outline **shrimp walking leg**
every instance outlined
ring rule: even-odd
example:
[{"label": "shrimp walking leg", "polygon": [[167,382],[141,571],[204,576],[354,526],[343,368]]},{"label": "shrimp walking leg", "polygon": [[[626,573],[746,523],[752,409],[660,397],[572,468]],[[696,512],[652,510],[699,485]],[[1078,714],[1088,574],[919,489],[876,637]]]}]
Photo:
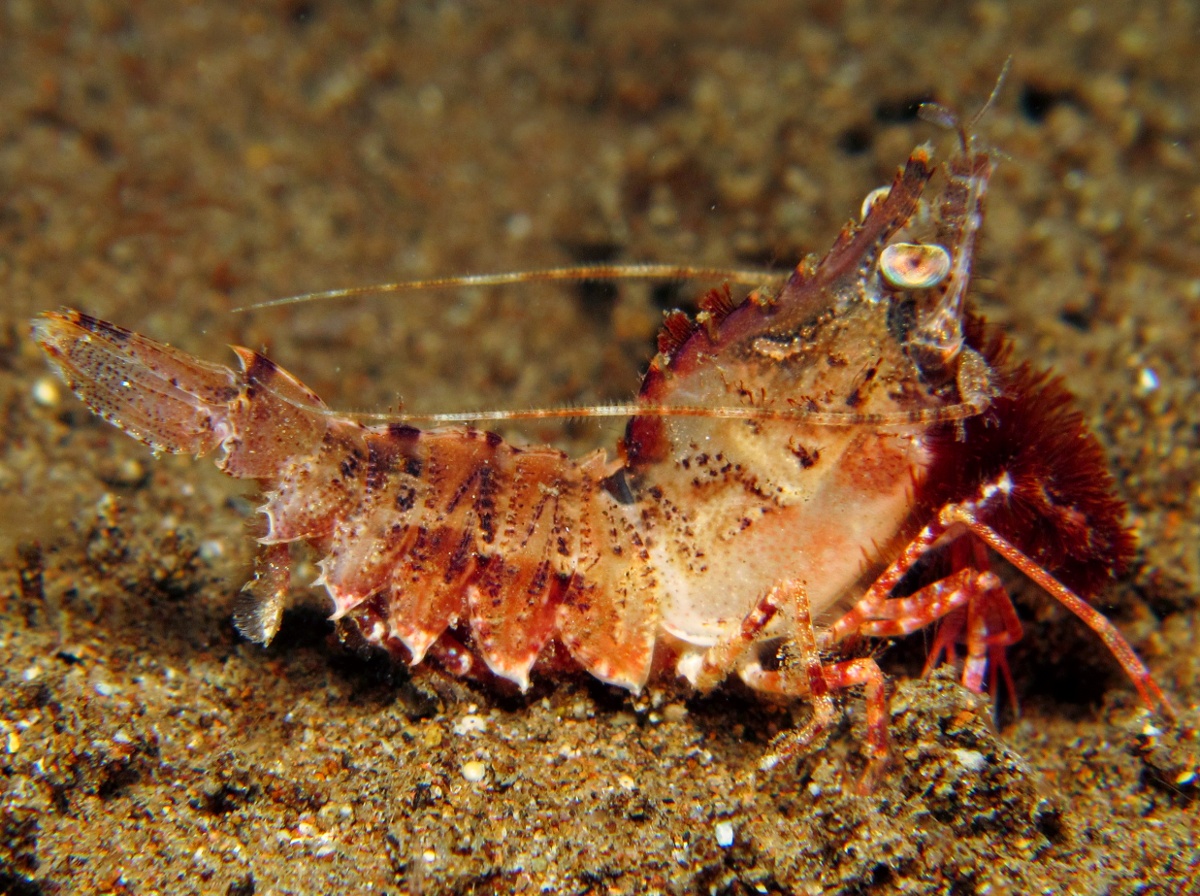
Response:
[{"label": "shrimp walking leg", "polygon": [[[871,791],[888,763],[888,701],[883,674],[873,659],[863,658],[824,664],[819,651],[807,593],[802,583],[790,579],[775,585],[746,617],[737,632],[710,648],[702,659],[694,684],[701,690],[713,689],[734,667],[752,689],[787,697],[808,697],[813,713],[804,727],[779,734],[759,766],[766,771],[794,757],[817,740],[829,729],[836,717],[833,693],[863,684],[866,692],[868,766],[859,787],[864,792]],[[787,643],[781,669],[765,670],[757,659],[742,661],[772,619],[781,611],[790,612],[792,637]]]},{"label": "shrimp walking leg", "polygon": [[[859,658],[820,666],[819,678],[827,689],[823,700],[812,696],[813,715],[803,728],[786,731],[776,737],[760,763],[760,769],[768,770],[793,758],[824,734],[836,718],[830,693],[862,685],[865,690],[867,767],[859,783],[860,793],[872,792],[889,763],[889,742],[888,731],[890,712],[885,680],[882,671],[872,658]],[[785,673],[760,670],[747,678],[752,687],[767,692],[777,692],[784,696],[795,696],[796,692],[789,689],[789,676]],[[810,682],[815,680],[810,671]]]},{"label": "shrimp walking leg", "polygon": [[966,647],[966,661],[963,666],[962,679],[964,686],[977,693],[982,691],[984,677],[988,670],[1003,675],[1010,693],[1015,693],[1004,649],[1020,640],[1022,627],[1007,593],[995,573],[966,567],[934,582],[905,597],[888,599],[870,608],[871,615],[863,619],[857,635],[877,638],[898,637],[910,634],[942,620],[924,670],[928,676],[944,657],[952,661],[955,644],[964,643]]},{"label": "shrimp walking leg", "polygon": [[949,505],[939,513],[939,520],[947,524],[963,523],[978,537],[1034,581],[1096,633],[1119,662],[1133,683],[1146,707],[1152,711],[1159,710],[1172,719],[1178,715],[1175,707],[1158,686],[1149,671],[1117,628],[1101,613],[1046,572],[1035,562],[989,526],[975,518],[972,508],[959,505]]},{"label": "shrimp walking leg", "polygon": [[[1106,617],[1048,573],[1043,568],[982,520],[988,501],[1011,486],[1003,481],[986,485],[975,500],[945,505],[934,520],[927,524],[867,590],[863,597],[825,632],[820,646],[825,649],[863,634],[872,633],[869,627],[873,620],[902,617],[906,598],[888,598],[892,591],[921,558],[938,545],[959,537],[974,537],[1005,558],[1096,632],[1127,673],[1147,708],[1174,715],[1174,709],[1125,638]],[[977,691],[985,675],[989,656],[993,659],[1019,635],[1020,627],[1006,595],[1002,601],[1010,605],[1001,610],[996,587],[974,588],[970,600],[952,596],[946,598],[948,610],[964,605],[968,608],[967,630],[968,662],[963,681]],[[923,613],[938,602],[936,593],[920,596],[910,608],[924,607]],[[896,611],[884,608],[890,603],[899,601]]]}]

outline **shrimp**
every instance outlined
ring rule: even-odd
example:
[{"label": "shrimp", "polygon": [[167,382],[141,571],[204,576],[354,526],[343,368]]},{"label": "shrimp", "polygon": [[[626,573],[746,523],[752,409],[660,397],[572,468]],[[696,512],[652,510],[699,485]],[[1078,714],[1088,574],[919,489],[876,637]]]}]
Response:
[{"label": "shrimp", "polygon": [[861,686],[867,695],[867,790],[876,783],[888,757],[888,699],[884,674],[858,642],[898,637],[937,625],[930,665],[962,654],[962,682],[976,692],[1008,670],[1004,650],[1021,637],[1021,624],[989,557],[1001,555],[1095,631],[1127,673],[1147,707],[1171,714],[1172,706],[1122,635],[1089,601],[1126,568],[1135,548],[1101,450],[1059,379],[1013,359],[1008,341],[968,308],[967,296],[993,158],[938,106],[928,116],[959,128],[958,148],[939,175],[929,146],[916,147],[889,187],[874,191],[824,256],[804,258],[781,285],[735,300],[727,287],[706,294],[695,317],[669,313],[636,401],[624,409],[629,420],[614,457],[601,450],[577,459],[549,447],[520,447],[470,425],[416,427],[412,418],[339,414],[290,374],[256,351],[235,347],[240,369],[214,364],[78,311],[47,312],[33,322],[34,337],[68,385],[95,413],[159,453],[219,454],[223,472],[259,482],[265,524],[253,577],[237,600],[235,624],[250,639],[267,644],[278,630],[290,585],[290,544],[313,547],[334,617],[357,627],[365,640],[413,666],[431,659],[457,676],[493,676],[526,690],[532,677],[578,669],[635,694],[653,679],[681,677],[705,693],[734,675],[760,693],[811,702],[811,721],[776,737],[761,765],[766,769],[798,754],[832,723],[837,692]]}]

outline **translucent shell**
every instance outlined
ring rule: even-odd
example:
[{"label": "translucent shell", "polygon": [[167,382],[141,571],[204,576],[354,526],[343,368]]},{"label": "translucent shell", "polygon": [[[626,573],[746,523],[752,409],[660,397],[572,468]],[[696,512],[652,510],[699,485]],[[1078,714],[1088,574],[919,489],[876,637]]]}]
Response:
[{"label": "translucent shell", "polygon": [[951,267],[950,253],[941,245],[929,243],[895,243],[885,248],[880,255],[879,272],[889,284],[900,289],[928,289],[941,283],[949,274]]}]

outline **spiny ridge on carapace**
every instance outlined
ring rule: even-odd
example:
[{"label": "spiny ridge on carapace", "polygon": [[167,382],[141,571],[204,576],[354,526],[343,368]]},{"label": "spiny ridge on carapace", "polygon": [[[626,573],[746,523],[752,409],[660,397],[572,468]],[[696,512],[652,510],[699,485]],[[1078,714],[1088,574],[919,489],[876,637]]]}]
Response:
[{"label": "spiny ridge on carapace", "polygon": [[887,688],[880,668],[857,644],[937,627],[929,662],[952,661],[975,692],[1009,677],[1004,651],[1021,637],[1021,623],[989,557],[1001,555],[1094,630],[1125,670],[1148,708],[1171,712],[1170,705],[1124,637],[1089,601],[1128,566],[1134,546],[1100,448],[1059,380],[1011,359],[1008,343],[965,306],[993,160],[956,121],[960,145],[938,173],[927,146],[916,148],[889,187],[873,192],[824,256],[805,259],[781,284],[736,301],[726,286],[707,293],[695,318],[669,313],[635,402],[611,408],[528,412],[528,416],[626,413],[630,418],[614,458],[601,450],[576,460],[553,448],[515,446],[494,435],[434,414],[435,428],[419,429],[414,416],[341,414],[261,353],[236,347],[240,370],[211,363],[78,311],[48,312],[33,322],[34,337],[73,391],[97,414],[159,452],[222,453],[217,463],[227,474],[259,481],[266,524],[252,578],[238,599],[235,618],[242,633],[264,644],[275,635],[290,587],[291,544],[313,548],[335,616],[400,660],[416,665],[430,659],[455,675],[502,678],[525,690],[532,676],[577,669],[634,692],[653,678],[682,677],[704,692],[735,675],[757,692],[811,702],[811,722],[778,736],[763,764],[770,767],[809,744],[834,719],[834,693],[862,685],[867,701],[868,788],[887,759]]}]

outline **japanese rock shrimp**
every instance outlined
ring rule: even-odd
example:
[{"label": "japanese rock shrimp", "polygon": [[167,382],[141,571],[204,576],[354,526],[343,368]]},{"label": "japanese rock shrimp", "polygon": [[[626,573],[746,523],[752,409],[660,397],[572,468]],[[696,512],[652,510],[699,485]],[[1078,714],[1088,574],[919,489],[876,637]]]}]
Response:
[{"label": "japanese rock shrimp", "polygon": [[356,625],[366,641],[415,666],[430,657],[455,675],[491,674],[527,689],[531,675],[575,668],[635,693],[653,677],[681,676],[703,692],[735,674],[754,691],[812,702],[811,722],[777,737],[762,765],[792,757],[831,722],[834,692],[862,685],[867,698],[868,787],[888,757],[888,697],[881,669],[855,642],[901,636],[937,624],[930,664],[962,654],[962,681],[975,692],[1005,666],[1005,649],[1021,637],[1021,623],[988,557],[1001,555],[1094,630],[1126,671],[1147,707],[1169,713],[1172,707],[1125,639],[1088,601],[1126,568],[1134,546],[1101,451],[1060,380],[1012,358],[1008,342],[965,305],[993,159],[944,109],[927,113],[958,129],[958,147],[939,174],[927,145],[914,150],[889,187],[874,191],[824,256],[805,258],[780,287],[734,301],[727,287],[707,293],[695,317],[669,313],[614,460],[601,450],[576,460],[550,447],[519,447],[469,425],[418,430],[410,418],[366,419],[336,412],[290,374],[256,351],[236,347],[239,371],[205,361],[78,311],[47,312],[33,322],[33,335],[69,386],[94,412],[158,452],[221,453],[220,469],[261,484],[265,525],[253,577],[240,595],[234,620],[247,637],[266,644],[277,631],[289,586],[290,543],[314,547],[334,618]]}]

